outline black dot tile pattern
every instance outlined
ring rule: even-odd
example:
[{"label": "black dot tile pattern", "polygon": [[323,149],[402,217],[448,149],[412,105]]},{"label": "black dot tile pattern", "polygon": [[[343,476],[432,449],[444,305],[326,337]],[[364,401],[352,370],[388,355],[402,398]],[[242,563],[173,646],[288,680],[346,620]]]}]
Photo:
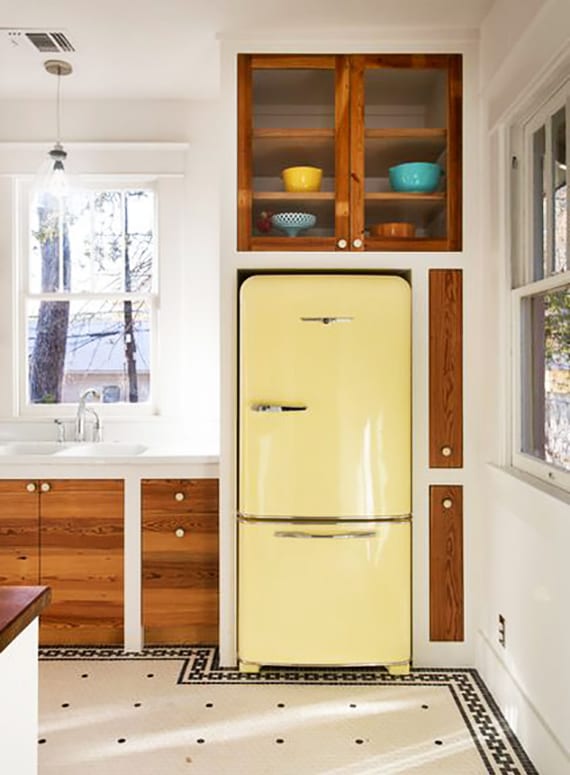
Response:
[{"label": "black dot tile pattern", "polygon": [[[39,660],[176,660],[180,662],[177,684],[182,687],[198,684],[257,684],[316,685],[321,684],[354,686],[379,685],[441,686],[449,690],[464,720],[487,772],[497,775],[539,775],[505,719],[476,670],[468,668],[432,668],[412,669],[408,675],[392,676],[383,667],[359,668],[342,668],[264,667],[257,673],[241,673],[237,669],[220,668],[217,648],[213,646],[182,647],[174,646],[150,647],[141,652],[126,652],[116,647],[44,647],[39,650]],[[361,746],[367,742],[361,738],[354,738],[354,744]],[[433,745],[445,747],[445,740],[435,739]],[[202,745],[206,743],[206,739],[198,738],[195,743]],[[285,739],[277,738],[274,743],[281,745],[285,743]],[[421,709],[429,712],[429,706],[422,704]],[[125,743],[127,739],[119,738],[117,743]],[[153,678],[153,673],[147,673],[146,678]],[[207,703],[205,707],[213,707],[213,703]],[[277,707],[285,707],[284,703],[278,703]],[[46,743],[44,737],[37,742]],[[358,707],[354,702],[349,707]],[[134,703],[135,708],[142,703]]]}]

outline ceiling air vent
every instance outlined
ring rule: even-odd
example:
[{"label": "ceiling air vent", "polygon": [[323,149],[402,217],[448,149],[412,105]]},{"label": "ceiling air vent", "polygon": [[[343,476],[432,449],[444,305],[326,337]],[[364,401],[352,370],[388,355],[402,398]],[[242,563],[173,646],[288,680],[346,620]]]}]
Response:
[{"label": "ceiling air vent", "polygon": [[28,39],[37,50],[42,53],[49,53],[70,52],[75,51],[74,46],[63,32],[26,32],[25,34]]}]

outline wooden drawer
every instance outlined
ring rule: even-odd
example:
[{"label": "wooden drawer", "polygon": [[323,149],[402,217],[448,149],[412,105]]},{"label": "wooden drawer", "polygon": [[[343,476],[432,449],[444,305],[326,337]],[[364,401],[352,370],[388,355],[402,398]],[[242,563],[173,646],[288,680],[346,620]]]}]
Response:
[{"label": "wooden drawer", "polygon": [[143,622],[146,644],[168,643],[205,644],[218,643],[218,479],[164,480],[142,480],[142,598]]}]

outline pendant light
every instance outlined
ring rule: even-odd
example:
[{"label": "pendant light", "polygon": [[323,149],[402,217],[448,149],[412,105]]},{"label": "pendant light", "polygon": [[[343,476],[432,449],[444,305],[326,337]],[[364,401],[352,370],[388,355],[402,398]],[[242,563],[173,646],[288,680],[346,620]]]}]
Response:
[{"label": "pendant light", "polygon": [[56,128],[56,141],[54,147],[48,152],[48,157],[43,163],[38,173],[34,187],[37,194],[46,193],[61,199],[65,197],[69,190],[69,180],[65,168],[67,154],[61,142],[61,76],[66,76],[72,73],[72,66],[67,62],[60,60],[47,60],[44,64],[45,70],[50,74],[57,76]]}]

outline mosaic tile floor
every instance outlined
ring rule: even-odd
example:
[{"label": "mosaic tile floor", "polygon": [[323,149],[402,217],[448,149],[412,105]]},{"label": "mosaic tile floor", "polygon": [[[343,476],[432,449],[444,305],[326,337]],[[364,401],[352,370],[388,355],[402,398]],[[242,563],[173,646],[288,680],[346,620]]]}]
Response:
[{"label": "mosaic tile floor", "polygon": [[380,669],[265,669],[256,676],[219,668],[214,648],[154,648],[137,654],[125,654],[118,649],[41,649],[40,654],[40,708],[39,775],[164,775],[326,775],[394,775],[398,773],[446,775],[513,774],[537,773],[474,670],[414,669],[408,677],[393,677]]}]

